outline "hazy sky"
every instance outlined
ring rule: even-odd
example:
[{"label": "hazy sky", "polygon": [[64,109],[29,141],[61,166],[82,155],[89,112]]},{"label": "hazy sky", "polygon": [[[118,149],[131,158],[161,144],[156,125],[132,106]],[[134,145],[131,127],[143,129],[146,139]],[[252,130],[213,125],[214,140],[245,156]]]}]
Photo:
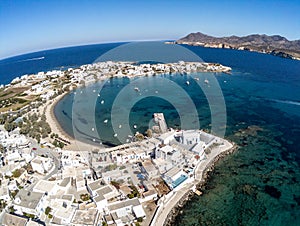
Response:
[{"label": "hazy sky", "polygon": [[212,0],[208,1],[192,0],[170,1],[172,0],[130,1],[100,0],[96,1],[58,0],[45,1],[31,0],[0,0],[0,58],[46,49],[58,47],[79,45],[93,43],[112,42],[134,40],[154,40],[177,39],[190,33],[199,31],[213,36],[246,35],[256,33],[269,35],[278,34],[286,37],[291,40],[300,39],[300,1],[292,0],[260,0],[220,1]]}]

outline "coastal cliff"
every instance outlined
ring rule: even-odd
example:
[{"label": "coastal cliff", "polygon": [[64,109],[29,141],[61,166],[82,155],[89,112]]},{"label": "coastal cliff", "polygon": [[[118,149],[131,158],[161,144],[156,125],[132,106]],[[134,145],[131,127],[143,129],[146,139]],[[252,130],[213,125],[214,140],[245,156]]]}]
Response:
[{"label": "coastal cliff", "polygon": [[253,51],[265,53],[286,58],[300,60],[300,40],[289,41],[284,37],[277,35],[272,36],[255,34],[242,37],[235,36],[223,37],[215,37],[211,36],[198,32],[196,33],[191,33],[185,37],[180,39],[175,42],[177,44],[183,44],[199,46],[215,48],[223,48],[243,50]]}]

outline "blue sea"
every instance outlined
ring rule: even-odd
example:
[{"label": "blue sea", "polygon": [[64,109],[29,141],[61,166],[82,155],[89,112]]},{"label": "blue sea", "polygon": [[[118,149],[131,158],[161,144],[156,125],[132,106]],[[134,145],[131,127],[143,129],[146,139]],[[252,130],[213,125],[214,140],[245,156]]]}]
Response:
[{"label": "blue sea", "polygon": [[[204,90],[199,88],[197,80],[208,89],[214,89],[213,79],[216,80],[223,94],[226,107],[227,120],[225,137],[237,143],[240,147],[235,153],[226,157],[217,164],[206,185],[202,196],[195,196],[182,208],[182,212],[177,216],[174,225],[300,225],[300,114],[300,61],[292,60],[254,52],[185,46],[199,56],[206,62],[216,62],[232,67],[232,74],[196,73],[190,74],[167,74],[133,79],[115,78],[103,82],[99,82],[74,90],[64,97],[56,106],[55,113],[62,127],[69,134],[90,143],[97,142],[108,145],[118,144],[119,132],[124,126],[123,122],[115,122],[122,127],[114,129],[111,116],[113,111],[116,117],[127,119],[132,135],[138,131],[142,133],[151,125],[153,112],[163,112],[169,127],[180,128],[182,124],[177,106],[183,106],[182,115],[189,115],[190,109],[186,107],[187,100],[180,94],[182,89],[193,102],[197,111],[197,116],[201,129],[212,130],[212,112]],[[93,62],[100,55],[123,43],[116,43],[66,48],[32,53],[0,61],[0,69],[1,83],[8,83],[16,76],[54,69],[63,69]],[[123,89],[131,86],[127,101],[121,98]],[[129,113],[124,110],[135,97],[136,99]],[[175,89],[170,86],[163,85],[164,80],[181,88]],[[80,120],[80,128],[74,126],[73,117]],[[161,93],[169,93],[170,98],[166,100],[161,97]],[[140,92],[134,92],[135,80],[139,85]],[[196,125],[191,121],[184,126],[192,128]],[[113,106],[120,97],[123,105]],[[153,95],[148,95],[151,90],[155,91]],[[101,136],[96,136],[93,132],[97,132]],[[209,85],[203,82],[209,80]],[[190,85],[185,84],[190,80]]]}]

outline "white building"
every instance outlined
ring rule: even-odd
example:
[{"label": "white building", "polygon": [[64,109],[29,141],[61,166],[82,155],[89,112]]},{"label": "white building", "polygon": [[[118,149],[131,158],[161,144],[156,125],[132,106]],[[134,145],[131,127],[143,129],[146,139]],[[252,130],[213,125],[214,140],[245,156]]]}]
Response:
[{"label": "white building", "polygon": [[98,213],[97,209],[89,209],[87,210],[76,210],[74,215],[72,219],[71,225],[76,226],[83,226],[81,225],[90,226],[97,225],[98,217]]},{"label": "white building", "polygon": [[164,133],[160,135],[157,139],[161,141],[162,143],[166,145],[170,144],[171,141],[175,139],[175,137],[174,137],[176,133],[175,131],[171,131]]},{"label": "white building", "polygon": [[72,195],[64,195],[59,198],[53,199],[50,200],[50,205],[49,203],[50,208],[52,208],[53,217],[51,221],[51,223],[61,225],[69,225],[71,222],[76,210],[76,207],[72,205],[74,198],[74,196]]},{"label": "white building", "polygon": [[159,158],[165,161],[172,163],[174,166],[182,161],[182,154],[179,150],[175,149],[171,146],[167,145],[164,146],[160,148],[156,149],[155,154],[155,158],[159,159]]},{"label": "white building", "polygon": [[188,178],[187,174],[185,173],[181,167],[179,167],[175,166],[163,175],[163,178],[164,180],[168,185],[171,189],[173,189],[183,182]]},{"label": "white building", "polygon": [[0,225],[5,226],[10,226],[14,225],[21,226],[26,226],[28,219],[22,217],[7,213],[4,213],[2,219],[2,224]]},{"label": "white building", "polygon": [[41,174],[44,174],[50,170],[53,165],[53,160],[49,158],[38,156],[37,156],[31,161],[31,165],[34,172],[35,171]]},{"label": "white building", "polygon": [[133,223],[135,219],[140,217],[144,218],[146,215],[137,197],[129,200],[118,201],[113,203],[108,206],[109,212],[111,215],[114,221],[117,225],[124,225],[128,224],[129,225]]},{"label": "white building", "polygon": [[142,172],[146,174],[147,179],[150,180],[158,176],[158,171],[154,165],[151,161],[152,160],[148,160],[143,162],[142,163]]},{"label": "white building", "polygon": [[103,212],[107,210],[108,200],[115,198],[120,196],[120,194],[116,189],[116,188],[110,185],[107,185],[103,184],[101,179],[99,179],[87,185],[87,188],[92,198],[96,205],[98,210],[101,212]]},{"label": "white building", "polygon": [[150,158],[150,154],[149,156],[146,151],[142,148],[130,148],[123,150],[119,151],[119,150],[112,152],[112,159],[116,160],[118,164],[133,163],[134,163],[141,160],[148,159]]},{"label": "white building", "polygon": [[186,131],[182,131],[182,133],[180,139],[181,143],[185,145],[195,145],[195,144],[200,142],[200,132],[198,131],[192,130],[188,130]]},{"label": "white building", "polygon": [[59,188],[56,182],[56,181],[39,180],[35,186],[34,185],[33,190],[34,192],[45,193],[49,195],[56,195]]},{"label": "white building", "polygon": [[201,141],[195,145],[191,150],[191,151],[197,153],[195,154],[199,155],[201,161],[202,160],[205,158],[205,152],[206,146],[205,142]]},{"label": "white building", "polygon": [[33,214],[34,215],[40,217],[40,216],[45,210],[46,206],[45,193],[31,192],[23,189],[18,192],[18,193],[13,203],[15,209],[17,214],[23,215],[23,213]]},{"label": "white building", "polygon": [[0,182],[2,183],[0,187],[0,200],[3,200],[7,202],[10,200],[9,191],[7,186],[5,186],[4,181]]}]

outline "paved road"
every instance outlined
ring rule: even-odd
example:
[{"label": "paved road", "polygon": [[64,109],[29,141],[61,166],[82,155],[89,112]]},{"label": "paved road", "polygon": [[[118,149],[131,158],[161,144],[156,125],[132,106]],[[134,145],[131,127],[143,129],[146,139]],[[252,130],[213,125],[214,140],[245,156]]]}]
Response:
[{"label": "paved road", "polygon": [[195,173],[196,177],[194,181],[184,184],[178,191],[174,191],[174,195],[169,200],[163,201],[162,201],[156,214],[152,221],[151,226],[161,226],[165,224],[166,218],[169,213],[177,204],[180,199],[190,190],[201,181],[203,174],[203,172],[206,168],[215,158],[217,156],[221,153],[233,147],[233,145],[227,141],[224,141],[225,145],[223,146],[219,146],[213,149],[209,155],[207,155],[207,159],[205,161],[201,161],[197,166],[195,170]]},{"label": "paved road", "polygon": [[[43,148],[40,147],[42,146],[35,141],[36,140],[30,139],[31,144],[30,146],[31,150],[32,148],[36,148],[37,149],[32,151],[37,155],[43,155],[41,154],[47,155],[54,160],[54,167],[51,172],[43,177],[42,179],[46,180],[50,178],[55,174],[58,172],[58,167],[59,169],[60,163],[58,153],[47,147]],[[0,225],[2,222],[3,213],[8,211],[7,208],[8,207],[12,204],[12,200],[7,203],[7,207],[0,213]],[[36,181],[26,188],[26,190],[32,190],[38,181]]]},{"label": "paved road", "polygon": [[[47,155],[54,160],[54,168],[51,169],[53,170],[42,178],[43,180],[47,180],[57,173],[60,165],[60,161],[59,158],[58,153],[57,153],[51,149],[45,146],[46,147],[42,148],[40,147],[42,146],[35,141],[36,140],[30,139],[31,143],[30,148],[34,148],[37,149],[32,151],[37,155]],[[27,188],[29,190],[30,190],[35,186],[38,181],[36,181]]]}]

